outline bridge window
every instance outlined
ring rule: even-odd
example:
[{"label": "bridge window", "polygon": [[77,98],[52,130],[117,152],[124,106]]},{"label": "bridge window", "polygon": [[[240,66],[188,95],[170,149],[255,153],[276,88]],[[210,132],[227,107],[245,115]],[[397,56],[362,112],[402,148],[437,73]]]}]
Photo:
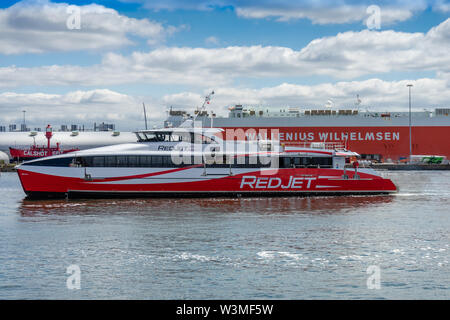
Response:
[{"label": "bridge window", "polygon": [[181,133],[163,132],[137,132],[136,134],[140,142],[176,142],[187,141],[191,138],[189,132],[185,133],[186,134]]},{"label": "bridge window", "polygon": [[155,131],[150,132],[136,132],[137,137],[139,142],[184,142],[204,144],[216,143],[214,137],[210,137],[201,133],[195,133],[190,131],[182,132],[160,131],[162,132]]},{"label": "bridge window", "polygon": [[183,136],[181,135],[175,134],[171,134],[170,137],[170,141],[175,142],[181,142],[183,140]]}]

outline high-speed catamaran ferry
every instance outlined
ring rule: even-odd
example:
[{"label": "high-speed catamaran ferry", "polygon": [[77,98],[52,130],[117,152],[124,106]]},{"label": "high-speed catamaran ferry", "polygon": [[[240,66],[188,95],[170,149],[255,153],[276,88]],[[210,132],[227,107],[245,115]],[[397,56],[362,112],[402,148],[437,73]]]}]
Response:
[{"label": "high-speed catamaran ferry", "polygon": [[222,139],[223,129],[172,128],[137,131],[137,142],[85,150],[24,162],[16,167],[23,189],[29,198],[67,197],[153,197],[248,196],[290,196],[356,194],[385,194],[397,192],[397,188],[391,180],[383,178],[372,169],[356,167],[352,169],[345,169],[346,158],[358,156],[353,152],[323,143],[309,143],[309,145],[284,147],[276,141],[265,140],[249,141],[241,141]]}]

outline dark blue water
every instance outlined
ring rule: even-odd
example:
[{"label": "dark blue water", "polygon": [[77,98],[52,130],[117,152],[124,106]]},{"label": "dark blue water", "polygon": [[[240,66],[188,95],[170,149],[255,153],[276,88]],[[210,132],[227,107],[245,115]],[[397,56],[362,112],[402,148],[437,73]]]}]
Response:
[{"label": "dark blue water", "polygon": [[[450,171],[385,173],[400,186],[400,193],[392,196],[319,197],[313,198],[199,199],[26,201],[15,173],[1,174],[0,182],[0,299],[281,299],[450,299]],[[66,283],[69,276],[65,271],[71,264],[80,267],[80,289],[69,290]],[[368,289],[368,266],[378,266],[380,289]]]}]

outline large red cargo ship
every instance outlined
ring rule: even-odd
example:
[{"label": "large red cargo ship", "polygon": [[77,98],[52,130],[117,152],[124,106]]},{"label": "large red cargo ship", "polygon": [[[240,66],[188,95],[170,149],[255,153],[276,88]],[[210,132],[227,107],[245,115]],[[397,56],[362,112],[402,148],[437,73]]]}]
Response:
[{"label": "large red cargo ship", "polygon": [[[330,109],[316,110],[300,110],[296,108],[291,108],[274,112],[268,109],[244,107],[240,104],[230,108],[229,117],[218,117],[205,111],[196,112],[195,121],[201,121],[201,126],[228,129],[243,129],[250,140],[256,137],[263,138],[279,138],[280,142],[289,145],[297,145],[306,142],[329,142],[340,143],[353,151],[361,154],[362,158],[383,162],[390,161],[400,161],[408,159],[410,154],[409,112],[374,112],[354,110],[334,110]],[[437,155],[450,158],[450,109],[441,109],[419,112],[415,111],[411,113],[411,155]],[[169,116],[165,122],[165,127],[177,127],[190,116],[187,112],[170,110]]]}]

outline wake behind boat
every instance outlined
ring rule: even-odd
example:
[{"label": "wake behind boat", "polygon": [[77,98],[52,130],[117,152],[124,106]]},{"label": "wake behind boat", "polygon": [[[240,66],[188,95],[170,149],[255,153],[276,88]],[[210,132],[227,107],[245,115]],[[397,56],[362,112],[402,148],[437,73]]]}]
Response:
[{"label": "wake behind boat", "polygon": [[391,180],[383,178],[373,170],[368,168],[349,170],[345,168],[346,159],[358,155],[345,149],[330,148],[320,143],[313,143],[308,146],[298,146],[284,147],[276,141],[264,140],[251,141],[223,139],[224,130],[199,128],[169,128],[158,130],[147,130],[136,132],[139,142],[91,149],[25,162],[17,166],[17,171],[25,193],[31,198],[64,197],[176,197],[183,196],[196,197],[203,196],[290,196],[354,194],[386,194],[396,192],[397,188]]}]

